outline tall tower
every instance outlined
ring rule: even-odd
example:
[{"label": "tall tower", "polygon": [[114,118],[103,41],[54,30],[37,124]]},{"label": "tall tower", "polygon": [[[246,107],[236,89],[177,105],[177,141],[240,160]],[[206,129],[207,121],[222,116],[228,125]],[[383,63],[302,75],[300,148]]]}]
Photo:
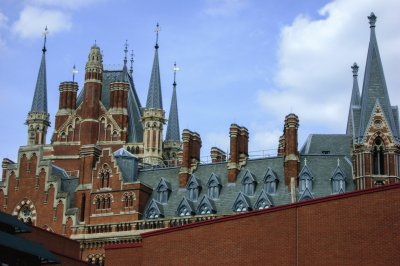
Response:
[{"label": "tall tower", "polygon": [[174,74],[173,91],[167,128],[166,138],[164,142],[164,149],[163,151],[164,155],[165,163],[170,166],[176,166],[178,163],[178,154],[181,149],[181,145],[179,125],[178,110],[177,102],[176,85],[177,87],[176,78],[176,73],[179,69],[175,62],[174,67]]},{"label": "tall tower", "polygon": [[99,115],[102,85],[102,75],[103,71],[102,56],[100,49],[95,43],[91,48],[86,65],[85,70],[84,96],[83,100],[82,109],[81,136],[80,140],[82,145],[91,144],[96,144],[98,139],[99,129],[99,123],[98,119]]},{"label": "tall tower", "polygon": [[160,28],[157,23],[156,32],[156,39],[155,52],[147,99],[147,103],[142,115],[142,120],[144,127],[144,138],[143,136],[144,150],[143,163],[155,165],[162,164],[162,149],[163,144],[162,140],[163,132],[163,126],[165,123],[165,113],[162,104],[162,97],[159,66],[158,51],[159,46],[158,43],[158,35]]},{"label": "tall tower", "polygon": [[28,113],[28,117],[25,124],[28,125],[28,145],[41,145],[45,144],[46,138],[47,130],[50,125],[49,117],[49,113],[47,111],[47,95],[46,72],[46,64],[45,60],[46,46],[46,41],[48,32],[46,27],[44,34],[44,43],[42,51],[42,57],[37,80],[34,95],[30,112]]},{"label": "tall tower", "polygon": [[397,106],[391,106],[386,84],[375,32],[376,15],[373,13],[368,17],[370,26],[370,38],[361,99],[359,105],[355,105],[350,109],[351,113],[349,124],[353,127],[350,131],[353,136],[353,176],[357,189],[363,189],[391,183],[399,182],[400,171],[399,115]]}]

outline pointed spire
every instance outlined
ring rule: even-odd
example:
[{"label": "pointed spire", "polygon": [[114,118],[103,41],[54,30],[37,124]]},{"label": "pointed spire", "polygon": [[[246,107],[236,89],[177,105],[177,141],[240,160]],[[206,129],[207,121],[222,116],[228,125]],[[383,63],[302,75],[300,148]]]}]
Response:
[{"label": "pointed spire", "polygon": [[176,80],[176,73],[179,69],[176,64],[175,62],[173,70],[174,72],[173,92],[172,96],[170,109],[168,123],[166,137],[166,141],[180,141],[180,131],[179,127],[178,108],[177,104],[176,85],[177,85]]},{"label": "pointed spire", "polygon": [[42,51],[42,57],[37,80],[33,99],[31,108],[31,112],[36,112],[47,113],[47,91],[46,70],[46,65],[45,54],[47,50],[46,49],[46,41],[48,33],[47,26],[46,27],[44,33],[43,31],[44,39],[44,43]]},{"label": "pointed spire", "polygon": [[358,72],[359,66],[355,62],[351,67],[353,75],[353,84],[351,97],[349,109],[348,119],[346,133],[348,135],[353,135],[354,133],[353,117],[352,112],[352,108],[355,106],[359,106],[360,104],[361,99],[359,90],[358,81]]},{"label": "pointed spire", "polygon": [[72,72],[72,78],[73,76],[72,81],[75,82],[75,76],[78,72],[78,69],[77,71],[76,67],[74,63],[73,68],[71,72]]},{"label": "pointed spire", "polygon": [[128,42],[127,39],[125,43],[124,54],[124,63],[123,67],[122,76],[120,80],[124,82],[128,81],[127,80],[128,71],[127,66],[127,60],[128,46]]},{"label": "pointed spire", "polygon": [[130,67],[130,75],[132,78],[133,71],[133,67],[134,57],[133,48],[131,51]]},{"label": "pointed spire", "polygon": [[370,27],[370,39],[365,70],[361,101],[361,109],[359,133],[359,140],[362,140],[366,133],[368,124],[376,103],[378,101],[382,108],[384,115],[388,122],[391,132],[396,141],[398,140],[399,134],[394,118],[393,109],[391,105],[385,80],[383,68],[378,47],[378,45],[375,33],[375,29],[376,17],[374,13],[368,16]]},{"label": "pointed spire", "polygon": [[156,33],[156,40],[155,49],[158,49],[159,48],[158,41],[159,33],[161,30],[160,25],[159,27],[159,23],[157,23],[155,31]]},{"label": "pointed spire", "polygon": [[158,45],[158,33],[160,30],[159,24],[157,22],[156,33],[157,37],[156,38],[155,52],[152,70],[147,100],[146,104],[146,108],[163,109],[162,102],[162,94],[161,90],[160,73],[159,67],[158,50],[159,46]]}]

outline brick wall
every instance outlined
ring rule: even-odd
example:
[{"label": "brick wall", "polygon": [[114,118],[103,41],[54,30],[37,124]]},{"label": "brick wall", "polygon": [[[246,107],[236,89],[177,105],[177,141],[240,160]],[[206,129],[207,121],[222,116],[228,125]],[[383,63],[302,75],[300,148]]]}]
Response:
[{"label": "brick wall", "polygon": [[[400,222],[400,184],[388,186],[334,196],[242,214],[229,216],[215,220],[151,232],[143,235],[142,246],[126,247],[110,246],[106,247],[106,265],[114,265],[113,259],[118,257],[118,263],[126,265],[204,265],[212,263],[214,265],[341,265],[398,265],[400,258],[400,233],[398,229]],[[137,260],[133,254],[138,255]]]}]

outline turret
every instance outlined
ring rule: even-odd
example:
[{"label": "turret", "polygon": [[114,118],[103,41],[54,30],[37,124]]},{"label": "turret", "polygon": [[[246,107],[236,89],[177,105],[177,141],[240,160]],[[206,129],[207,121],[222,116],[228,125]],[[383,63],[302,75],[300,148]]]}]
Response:
[{"label": "turret", "polygon": [[34,95],[30,112],[28,113],[28,117],[25,124],[28,126],[28,145],[41,145],[45,144],[47,132],[48,127],[50,126],[49,115],[47,111],[47,97],[46,64],[45,60],[46,46],[46,41],[48,32],[46,27],[44,34],[44,43],[42,51],[42,57],[37,80]]},{"label": "turret", "polygon": [[82,145],[89,144],[94,144],[98,141],[99,127],[99,123],[98,121],[100,106],[102,83],[103,64],[102,63],[102,55],[99,47],[95,43],[91,48],[86,65],[85,73],[84,96],[82,106],[81,142]]},{"label": "turret", "polygon": [[157,165],[162,164],[162,149],[163,144],[162,140],[163,132],[163,128],[165,121],[165,113],[163,109],[162,102],[161,88],[159,64],[158,53],[159,46],[158,43],[158,33],[160,29],[157,23],[156,32],[157,36],[156,41],[154,58],[147,99],[146,107],[143,112],[142,116],[142,120],[144,127],[144,135],[143,140],[144,148],[143,163],[148,164]]}]

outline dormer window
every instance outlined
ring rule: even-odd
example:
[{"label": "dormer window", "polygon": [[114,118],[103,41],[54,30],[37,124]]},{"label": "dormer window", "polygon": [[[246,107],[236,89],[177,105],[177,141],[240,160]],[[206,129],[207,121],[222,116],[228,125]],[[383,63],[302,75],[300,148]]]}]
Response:
[{"label": "dormer window", "polygon": [[158,203],[153,198],[149,204],[145,212],[145,215],[146,219],[155,219],[162,218],[164,217],[163,213],[163,209],[162,205]]},{"label": "dormer window", "polygon": [[156,189],[157,193],[157,200],[161,203],[166,204],[168,201],[170,191],[171,191],[169,183],[163,178],[162,177]]},{"label": "dormer window", "polygon": [[273,169],[269,168],[268,169],[264,177],[264,191],[269,194],[275,194],[277,189],[277,185],[279,181],[276,175],[272,170]]},{"label": "dormer window", "polygon": [[310,171],[307,166],[306,164],[301,171],[299,177],[299,190],[300,192],[304,192],[307,188],[310,191],[312,191],[312,183],[313,177]]},{"label": "dormer window", "polygon": [[195,175],[192,175],[189,180],[186,187],[187,191],[187,196],[189,200],[193,201],[197,201],[198,199],[201,188],[200,182]]},{"label": "dormer window", "polygon": [[335,170],[333,174],[331,179],[332,185],[332,192],[333,194],[344,193],[346,190],[345,176],[342,170],[339,165],[339,159],[338,161],[338,165]]},{"label": "dormer window", "polygon": [[249,203],[249,199],[241,192],[240,192],[237,197],[232,207],[232,210],[237,213],[244,212],[251,210],[250,204]]},{"label": "dormer window", "polygon": [[188,216],[190,216],[194,214],[193,207],[192,208],[193,203],[192,203],[184,197],[180,203],[177,210],[177,215],[181,217]]},{"label": "dormer window", "polygon": [[254,175],[248,170],[247,169],[242,179],[243,189],[243,193],[248,196],[254,196],[256,183],[257,183]]},{"label": "dormer window", "polygon": [[217,199],[219,198],[220,190],[222,186],[220,181],[218,177],[213,172],[207,183],[208,189],[208,197],[212,199]]}]

